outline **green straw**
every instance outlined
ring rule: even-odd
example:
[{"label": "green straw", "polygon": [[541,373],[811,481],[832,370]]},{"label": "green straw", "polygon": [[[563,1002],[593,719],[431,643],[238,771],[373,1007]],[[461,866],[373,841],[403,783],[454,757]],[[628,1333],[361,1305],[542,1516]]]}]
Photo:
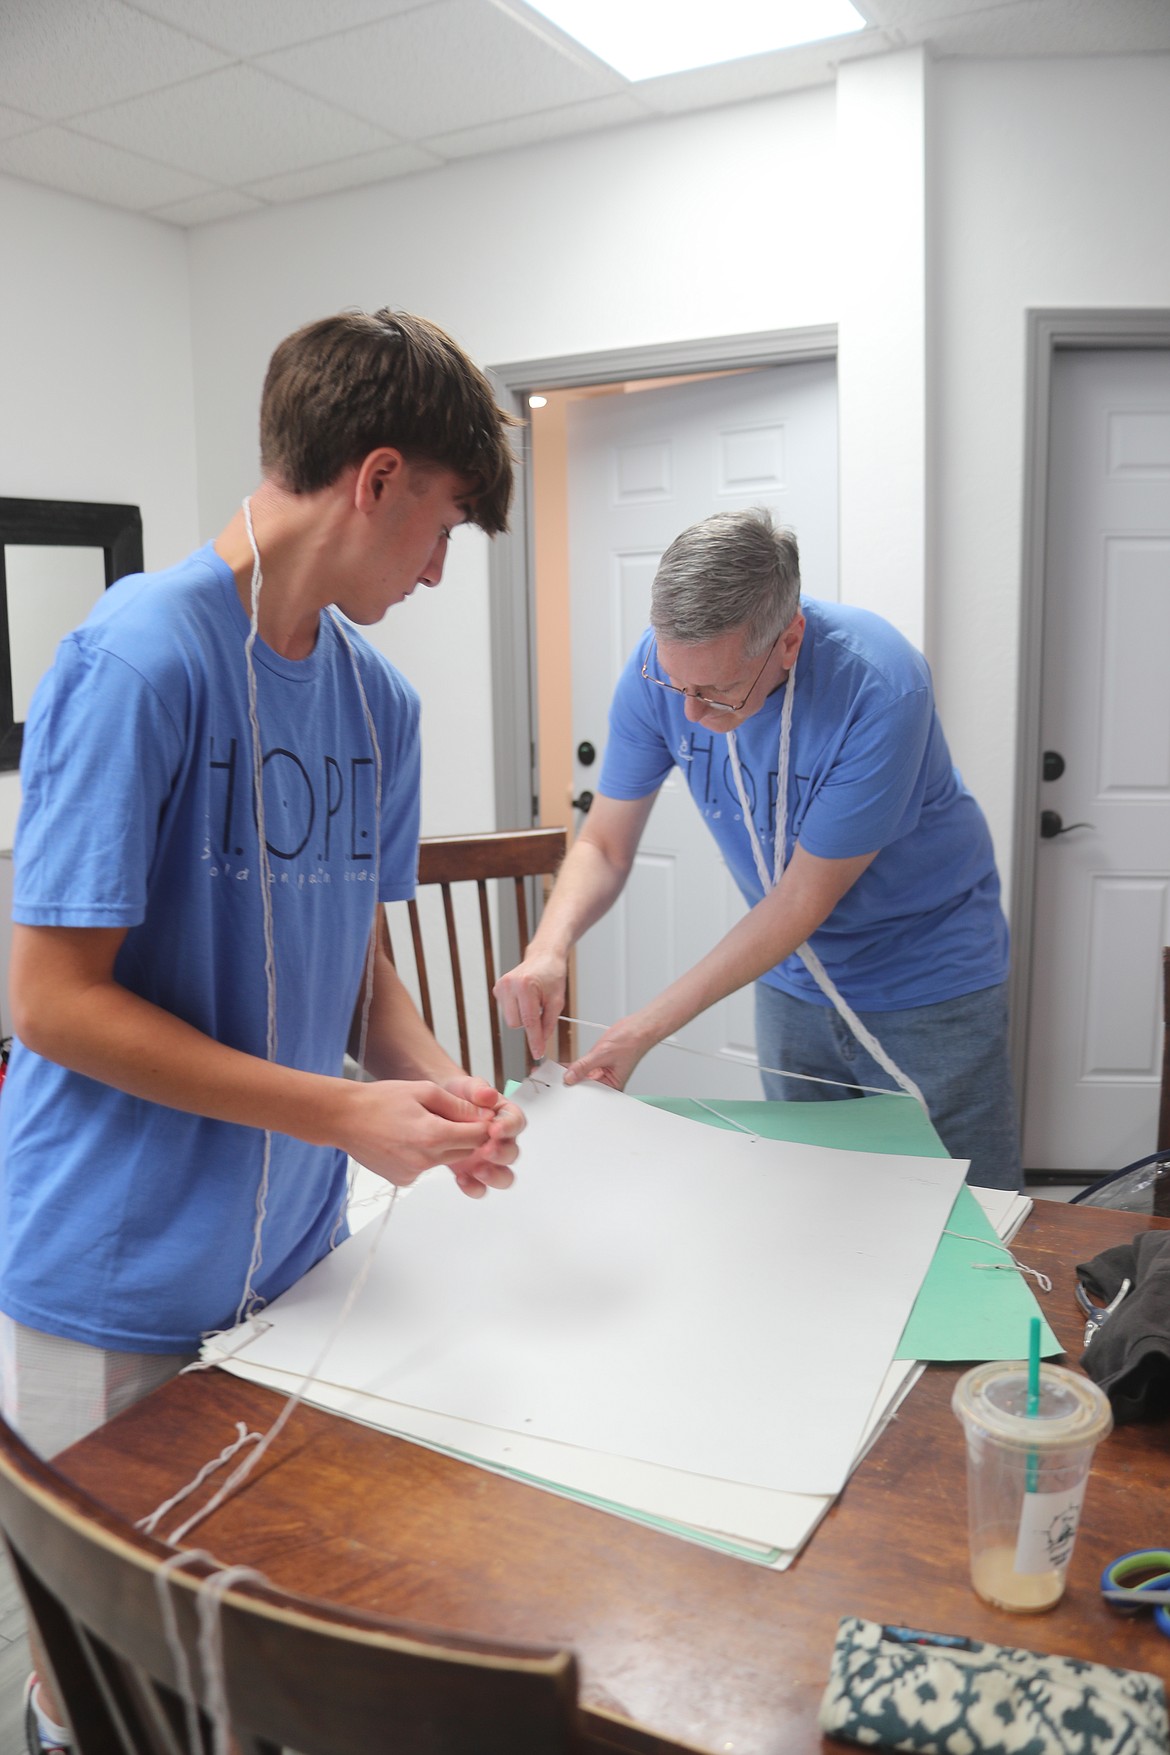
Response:
[{"label": "green straw", "polygon": [[[1030,1319],[1028,1370],[1028,1382],[1026,1412],[1028,1417],[1037,1417],[1040,1405],[1040,1365],[1041,1319],[1036,1315]],[[1026,1492],[1036,1492],[1038,1485],[1038,1456],[1030,1452],[1027,1457],[1026,1474]]]}]

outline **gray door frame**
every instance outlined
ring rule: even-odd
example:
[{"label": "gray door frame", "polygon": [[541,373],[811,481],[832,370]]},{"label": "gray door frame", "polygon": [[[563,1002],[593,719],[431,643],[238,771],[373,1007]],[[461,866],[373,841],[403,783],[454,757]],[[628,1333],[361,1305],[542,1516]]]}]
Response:
[{"label": "gray door frame", "polygon": [[1013,1073],[1022,1111],[1026,1084],[1035,907],[1036,851],[1040,807],[1041,709],[1044,598],[1048,551],[1051,386],[1054,357],[1058,350],[1170,349],[1170,309],[1101,310],[1036,309],[1026,312],[1027,336],[1022,569],[1017,710],[1017,770],[1011,899],[1013,950],[1011,997]]},{"label": "gray door frame", "polygon": [[[533,573],[533,519],[529,428],[520,428],[520,456],[511,532],[495,539],[490,550],[490,613],[496,827],[527,827],[538,821],[537,780],[539,757],[535,711],[535,583]],[[675,342],[505,363],[488,368],[501,407],[523,421],[530,393],[647,378],[682,376],[693,373],[753,368],[837,357],[836,324]]]}]

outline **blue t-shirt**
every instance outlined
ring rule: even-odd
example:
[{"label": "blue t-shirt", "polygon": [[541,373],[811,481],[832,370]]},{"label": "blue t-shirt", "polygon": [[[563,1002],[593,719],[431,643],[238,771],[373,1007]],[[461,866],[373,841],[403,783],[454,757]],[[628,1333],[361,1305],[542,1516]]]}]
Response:
[{"label": "blue t-shirt", "polygon": [[[990,836],[982,813],[952,764],[935,706],[927,662],[893,627],[872,613],[834,603],[804,600],[805,632],[796,667],[788,784],[786,862],[797,843],[813,855],[838,860],[877,851],[877,856],[809,941],[846,1000],[857,1010],[899,1010],[932,1004],[997,984],[1007,977],[1008,939]],[[726,735],[687,721],[683,696],[648,683],[640,673],[654,646],[649,629],[633,652],[614,693],[599,791],[616,799],[638,799],[654,793],[675,765],[679,768],[744,898],[752,906],[763,896],[728,757]],[[735,732],[745,788],[765,859],[772,864],[775,833],[779,734],[785,683]],[[822,1005],[829,1003],[796,955],[764,974],[763,980],[798,998]]]},{"label": "blue t-shirt", "polygon": [[[106,593],[84,626],[65,639],[37,692],[25,732],[13,919],[27,926],[128,928],[114,968],[118,983],[219,1041],[261,1058],[266,1054],[267,988],[244,647],[249,625],[230,570],[209,545],[166,572],[123,579]],[[139,1100],[46,1060],[16,1042],[0,1108],[0,1308],[27,1326],[110,1349],[165,1353],[194,1350],[202,1333],[233,1321],[250,1258],[264,1134]],[[359,991],[375,903],[375,837],[381,836],[380,899],[404,899],[415,892],[419,811],[418,699],[408,683],[357,634],[347,628],[382,751],[382,814],[375,822],[376,761],[349,652],[330,616],[322,615],[315,651],[301,662],[286,660],[258,640],[254,648],[276,957],[277,1060],[298,1069],[338,1076]],[[345,1193],[342,1153],[274,1133],[258,1292],[272,1299],[326,1251]]]}]

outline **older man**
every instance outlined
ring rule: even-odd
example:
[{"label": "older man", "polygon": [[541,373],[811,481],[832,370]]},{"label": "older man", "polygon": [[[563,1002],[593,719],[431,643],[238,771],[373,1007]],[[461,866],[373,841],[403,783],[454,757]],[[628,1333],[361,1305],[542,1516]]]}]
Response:
[{"label": "older man", "polygon": [[678,536],[663,558],[653,587],[651,620],[617,684],[597,796],[524,960],[496,986],[508,1023],[525,1028],[533,1054],[543,1054],[562,1004],[571,945],[613,904],[626,880],[658,789],[673,767],[680,768],[750,911],[707,955],[640,1010],[613,1024],[567,1075],[623,1086],[643,1054],[703,1010],[752,981],[756,984],[757,1046],[767,1096],[813,1100],[861,1086],[899,1087],[921,1096],[951,1154],[972,1159],[970,1179],[988,1186],[1019,1187],[1019,1153],[1006,1043],[1008,938],[988,825],[950,761],[925,660],[895,629],[874,614],[835,603],[801,600],[797,541],[759,510],[714,515]]}]

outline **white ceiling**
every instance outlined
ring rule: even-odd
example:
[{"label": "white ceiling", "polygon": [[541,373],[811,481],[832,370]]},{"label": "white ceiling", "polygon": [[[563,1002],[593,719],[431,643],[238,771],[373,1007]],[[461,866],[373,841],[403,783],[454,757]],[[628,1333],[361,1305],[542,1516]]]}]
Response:
[{"label": "white ceiling", "polygon": [[[515,0],[0,0],[0,172],[186,226],[424,170],[461,158],[826,83],[842,61],[923,42],[936,57],[1170,53],[1170,0],[855,0],[871,27],[836,42],[742,59],[709,69],[631,84]],[[659,0],[668,19],[670,7],[699,0]]]}]

